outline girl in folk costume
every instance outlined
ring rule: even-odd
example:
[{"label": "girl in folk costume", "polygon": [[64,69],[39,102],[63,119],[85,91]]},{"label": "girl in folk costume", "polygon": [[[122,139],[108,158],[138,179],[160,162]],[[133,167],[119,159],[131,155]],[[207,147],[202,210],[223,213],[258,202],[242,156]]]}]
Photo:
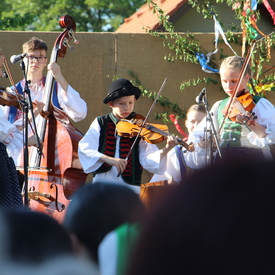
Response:
[{"label": "girl in folk costume", "polygon": [[[216,161],[220,160],[219,156],[223,161],[246,160],[248,161],[257,159],[268,160],[272,160],[269,145],[275,144],[275,108],[268,100],[259,96],[254,96],[250,95],[247,84],[251,77],[251,69],[249,65],[245,68],[243,77],[239,82],[239,87],[237,91],[236,90],[238,80],[245,61],[244,57],[232,56],[224,59],[220,68],[220,77],[223,89],[229,97],[223,100],[216,102],[210,110],[210,114],[213,114],[213,122],[218,135],[220,154],[217,155]],[[202,121],[195,131],[192,134],[194,139],[200,141],[204,134],[205,121]],[[236,98],[232,105],[234,109],[229,109],[228,105],[231,99],[236,91]],[[248,112],[240,107],[240,102],[242,106],[248,105],[248,101],[251,110]],[[202,146],[207,143],[200,143]]]},{"label": "girl in folk costume", "polygon": [[[207,158],[205,154],[205,149],[201,148],[194,142],[195,151],[190,152],[182,149],[180,145],[176,146],[168,153],[167,157],[166,172],[162,175],[155,174],[149,182],[154,182],[166,180],[172,180],[172,182],[180,183],[183,178],[188,175],[188,170],[191,171],[190,169],[195,170],[202,168],[206,166]],[[203,104],[193,104],[188,110],[186,114],[186,118],[185,125],[187,129],[189,134],[194,131],[198,124],[202,121],[206,114],[206,110]]]},{"label": "girl in folk costume", "polygon": [[[130,81],[121,77],[111,83],[108,94],[103,101],[104,104],[108,104],[111,108],[112,112],[106,115],[98,117],[93,121],[88,131],[79,143],[79,157],[85,173],[93,173],[93,182],[114,182],[129,185],[137,192],[139,192],[141,182],[142,170],[143,168],[153,173],[163,173],[165,169],[165,159],[169,150],[179,143],[176,138],[172,136],[168,136],[166,145],[163,149],[159,150],[155,144],[151,144],[140,138],[135,144],[128,160],[125,159],[135,138],[130,138],[118,136],[116,132],[116,123],[122,119],[130,119],[135,116],[134,109],[135,101],[140,97],[141,93],[140,89],[132,85]],[[118,178],[118,173],[121,174]]]}]

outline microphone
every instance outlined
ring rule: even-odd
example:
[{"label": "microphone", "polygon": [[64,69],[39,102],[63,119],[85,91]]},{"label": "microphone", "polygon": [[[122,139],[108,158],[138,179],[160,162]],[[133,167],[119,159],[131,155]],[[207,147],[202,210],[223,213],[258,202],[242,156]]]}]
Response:
[{"label": "microphone", "polygon": [[15,64],[22,60],[27,54],[28,53],[21,53],[23,54],[15,55],[11,56],[10,59],[11,63],[14,64]]},{"label": "microphone", "polygon": [[199,95],[197,96],[195,100],[197,104],[199,104],[203,103],[203,99],[205,96],[206,92],[206,88],[203,88]]}]

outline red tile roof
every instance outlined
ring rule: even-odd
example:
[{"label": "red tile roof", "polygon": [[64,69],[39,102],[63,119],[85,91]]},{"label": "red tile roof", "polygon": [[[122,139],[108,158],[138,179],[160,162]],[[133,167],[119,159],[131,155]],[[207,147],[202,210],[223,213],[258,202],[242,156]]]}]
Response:
[{"label": "red tile roof", "polygon": [[[150,9],[148,4],[146,3],[139,8],[134,14],[124,20],[124,23],[117,28],[116,32],[131,33],[142,33],[146,32],[144,27],[148,27],[150,29],[156,30],[160,27],[157,15],[153,13]],[[173,16],[182,6],[188,2],[188,0],[154,0],[154,4],[155,3],[168,15]]]}]

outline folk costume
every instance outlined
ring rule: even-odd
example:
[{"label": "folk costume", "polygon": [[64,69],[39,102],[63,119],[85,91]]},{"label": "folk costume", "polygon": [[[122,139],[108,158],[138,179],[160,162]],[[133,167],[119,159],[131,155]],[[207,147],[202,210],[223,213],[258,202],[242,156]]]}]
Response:
[{"label": "folk costume", "polygon": [[[75,90],[69,85],[68,87],[68,91],[64,92],[59,84],[55,81],[53,96],[53,104],[58,108],[62,109],[73,121],[78,122],[82,120],[86,117],[87,113],[87,106],[85,101],[80,97],[79,93]],[[46,77],[42,77],[41,81],[33,85],[29,84],[30,93],[32,101],[36,101],[40,102],[42,101],[45,85]],[[22,111],[17,110],[15,117],[11,116],[12,108],[5,106],[3,110],[6,117],[12,123],[16,125],[22,125]],[[15,85],[17,89],[18,93],[23,93],[25,85],[25,80],[23,79]]]},{"label": "folk costume", "polygon": [[0,208],[11,209],[19,209],[23,207],[23,205],[17,173],[15,165],[12,156],[16,155],[18,151],[22,148],[21,143],[22,145],[21,133],[17,130],[15,126],[8,122],[5,118],[3,113],[0,108]]},{"label": "folk costume", "polygon": [[[55,106],[56,107],[64,111],[73,121],[77,122],[82,120],[86,117],[87,113],[87,107],[86,102],[82,99],[77,91],[75,91],[69,84],[67,93],[64,92],[59,84],[55,82],[53,93],[53,97],[52,101]],[[12,106],[5,106],[2,107],[5,117],[12,123],[16,126],[21,126],[23,123],[22,118],[23,114],[21,110],[19,110]],[[32,101],[36,101],[41,102],[43,97],[43,93],[45,88],[45,82],[46,78],[44,76],[40,82],[33,85],[29,85],[30,92]],[[25,85],[25,81],[24,79],[16,84],[16,86],[18,93],[23,93]],[[21,140],[21,147],[17,155],[13,157],[16,165],[20,162],[21,157],[20,155],[23,145],[23,137]]]},{"label": "folk costume", "polygon": [[[275,108],[269,101],[258,96],[253,99],[255,105],[251,112],[255,114],[257,123],[266,127],[266,136],[262,138],[258,137],[252,130],[254,126],[247,127],[249,126],[238,123],[227,118],[223,124],[223,116],[222,111],[229,98],[216,102],[209,112],[213,114],[213,120],[216,131],[219,133],[219,139],[222,156],[222,159],[229,160],[251,160],[255,159],[269,160],[273,160],[269,146],[275,143]],[[190,138],[199,141],[204,136],[206,119],[203,119],[194,132],[191,133]],[[223,125],[221,130],[219,131],[220,126]]]},{"label": "folk costume", "polygon": [[[136,143],[128,159],[128,163],[123,173],[118,177],[118,171],[116,167],[108,165],[99,159],[104,155],[107,155],[116,158],[125,158],[127,155],[134,139],[118,136],[115,129],[115,126],[118,121],[112,113],[110,114],[96,118],[91,124],[89,129],[80,142],[78,152],[80,161],[85,172],[88,173],[93,173],[93,182],[114,182],[122,184],[126,184],[139,193],[142,172],[143,168],[153,173],[164,173],[165,161],[160,161],[160,153],[158,147],[154,144],[150,144],[140,138]],[[111,83],[108,94],[103,101],[105,104],[118,98],[126,96],[135,95],[136,100],[140,97],[141,93],[140,89],[132,85],[130,81],[122,78]],[[133,113],[128,117],[128,118],[132,117]]]}]

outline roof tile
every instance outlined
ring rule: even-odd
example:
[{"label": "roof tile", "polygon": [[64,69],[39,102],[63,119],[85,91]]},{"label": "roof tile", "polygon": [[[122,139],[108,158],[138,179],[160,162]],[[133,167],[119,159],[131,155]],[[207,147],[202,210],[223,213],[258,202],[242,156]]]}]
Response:
[{"label": "roof tile", "polygon": [[[151,12],[149,7],[147,3],[139,8],[134,14],[124,20],[124,23],[117,28],[116,32],[125,33],[142,33],[146,32],[145,27],[155,30],[159,27],[159,23],[157,15]],[[181,8],[188,0],[153,0],[167,15],[171,16]]]}]

